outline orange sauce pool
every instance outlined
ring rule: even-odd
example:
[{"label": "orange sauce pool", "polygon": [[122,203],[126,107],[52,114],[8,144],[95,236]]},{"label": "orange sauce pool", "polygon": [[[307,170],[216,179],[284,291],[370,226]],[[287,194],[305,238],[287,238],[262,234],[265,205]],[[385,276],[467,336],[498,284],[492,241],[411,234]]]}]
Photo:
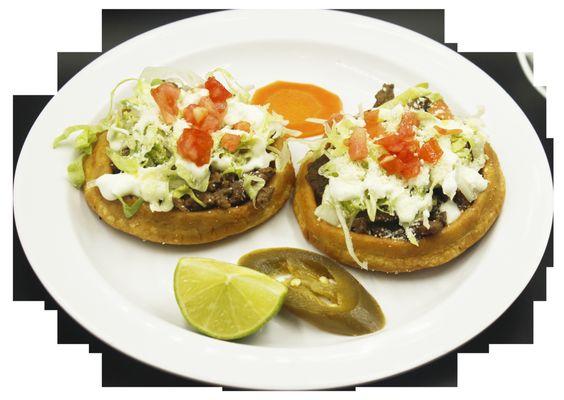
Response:
[{"label": "orange sauce pool", "polygon": [[283,116],[289,121],[288,128],[298,130],[302,132],[301,137],[307,137],[322,134],[324,131],[322,125],[304,121],[308,118],[314,118],[327,119],[333,114],[341,112],[342,108],[342,103],[339,97],[335,94],[316,85],[283,81],[277,81],[257,89],[252,99],[252,103],[260,105],[270,104],[270,109]]}]

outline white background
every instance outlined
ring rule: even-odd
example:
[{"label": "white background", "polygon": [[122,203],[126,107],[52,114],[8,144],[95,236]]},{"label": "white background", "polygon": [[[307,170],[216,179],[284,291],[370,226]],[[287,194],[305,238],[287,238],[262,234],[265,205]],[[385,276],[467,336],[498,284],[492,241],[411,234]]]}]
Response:
[{"label": "white background", "polygon": [[[288,393],[273,393],[267,396],[262,392],[221,392],[216,388],[101,388],[101,355],[88,353],[88,345],[57,345],[56,311],[45,311],[41,302],[12,302],[11,202],[12,164],[12,94],[54,94],[56,90],[56,51],[101,51],[101,8],[185,8],[186,1],[153,2],[144,0],[130,1],[81,1],[11,1],[9,5],[4,5],[1,29],[2,56],[0,82],[2,131],[8,142],[2,148],[2,185],[7,188],[0,199],[2,203],[2,254],[4,258],[0,270],[0,336],[0,397],[11,399],[56,396],[60,399],[121,398],[134,396],[140,400],[164,396],[180,396],[202,400],[221,397],[236,399],[271,398],[288,398]],[[560,268],[549,268],[547,275],[547,301],[534,304],[534,345],[491,345],[489,354],[460,354],[458,360],[458,388],[360,388],[355,393],[325,392],[314,397],[372,399],[376,397],[388,399],[438,399],[490,397],[534,398],[551,399],[563,396],[562,378],[564,350],[564,274]],[[446,8],[446,41],[459,43],[459,51],[533,51],[535,55],[535,72],[537,85],[548,85],[548,135],[555,138],[562,129],[561,111],[564,101],[559,94],[564,92],[562,52],[563,22],[564,13],[556,1],[541,0],[504,2],[474,0],[470,2],[436,1],[397,1],[392,2],[332,1],[308,1],[310,8]],[[195,8],[266,8],[265,1],[216,1],[194,2],[189,3]],[[282,6],[300,9],[305,2],[285,0]],[[555,156],[556,181],[561,177],[562,162]],[[556,182],[556,204],[562,203],[561,182]],[[557,240],[562,220],[558,207],[555,214]],[[559,265],[562,255],[561,248],[555,244],[555,265]],[[293,392],[292,398],[311,398],[312,394]],[[554,148],[559,155],[562,144],[557,141]],[[272,2],[268,8],[283,7]]]}]

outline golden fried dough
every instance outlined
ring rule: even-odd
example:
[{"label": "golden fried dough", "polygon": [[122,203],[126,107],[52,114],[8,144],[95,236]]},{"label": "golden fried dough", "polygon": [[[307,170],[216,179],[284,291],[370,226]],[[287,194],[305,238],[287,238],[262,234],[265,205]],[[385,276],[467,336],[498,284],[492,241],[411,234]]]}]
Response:
[{"label": "golden fried dough", "polygon": [[[181,245],[206,243],[216,241],[243,232],[264,222],[279,211],[291,194],[295,179],[292,163],[288,162],[283,171],[277,173],[266,185],[275,188],[272,197],[266,207],[259,209],[249,202],[243,205],[226,209],[214,209],[198,211],[183,211],[176,209],[166,212],[151,212],[148,203],[144,203],[136,214],[128,220],[124,215],[121,203],[117,201],[109,201],[103,198],[97,187],[86,188],[84,192],[86,200],[91,209],[105,222],[114,228],[148,241],[160,243]],[[106,154],[108,144],[105,133],[101,133],[90,156],[85,157],[83,164],[86,182],[93,180],[104,174],[112,173],[110,160]],[[275,145],[280,148],[283,143],[280,139]]]},{"label": "golden fried dough", "polygon": [[[392,273],[409,272],[421,269],[439,266],[457,257],[484,236],[500,214],[505,195],[505,181],[496,154],[489,144],[484,148],[488,158],[483,170],[483,176],[489,182],[486,190],[479,195],[469,208],[462,212],[459,218],[438,233],[419,240],[419,246],[415,246],[407,241],[376,237],[365,234],[351,233],[354,249],[359,259],[367,262],[369,270]],[[298,175],[293,208],[304,237],[320,250],[341,263],[354,267],[358,267],[348,252],[342,230],[316,217],[314,211],[317,206],[312,189],[306,179],[307,168],[313,160],[308,160],[302,164]]]}]

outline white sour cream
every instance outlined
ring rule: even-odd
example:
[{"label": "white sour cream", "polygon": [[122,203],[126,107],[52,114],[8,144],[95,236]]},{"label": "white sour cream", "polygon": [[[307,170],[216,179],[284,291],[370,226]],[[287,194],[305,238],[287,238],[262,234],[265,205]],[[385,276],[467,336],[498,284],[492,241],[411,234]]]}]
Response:
[{"label": "white sour cream", "polygon": [[224,118],[224,122],[229,125],[232,125],[238,122],[243,121],[249,122],[254,129],[259,128],[264,122],[266,111],[262,107],[243,103],[232,98],[227,101],[228,106],[226,114]]}]

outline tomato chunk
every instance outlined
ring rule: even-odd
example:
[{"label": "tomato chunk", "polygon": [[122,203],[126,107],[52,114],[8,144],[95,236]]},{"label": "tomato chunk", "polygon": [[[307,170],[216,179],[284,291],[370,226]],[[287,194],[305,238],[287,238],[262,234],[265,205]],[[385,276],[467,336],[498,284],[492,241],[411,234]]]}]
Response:
[{"label": "tomato chunk", "polygon": [[238,130],[244,131],[249,133],[251,129],[251,126],[249,122],[245,121],[240,121],[233,125],[233,129]]},{"label": "tomato chunk", "polygon": [[416,113],[411,111],[405,112],[402,116],[402,118],[398,127],[398,135],[406,137],[411,137],[415,135],[415,131],[414,128],[419,127],[420,123],[419,119]]},{"label": "tomato chunk", "polygon": [[356,128],[353,132],[349,140],[348,147],[349,145],[348,152],[351,160],[356,161],[365,159],[368,155],[367,139],[366,130],[362,128]]},{"label": "tomato chunk", "polygon": [[419,157],[429,164],[435,164],[442,156],[443,152],[438,142],[435,138],[433,138],[427,142],[420,148],[419,153]]},{"label": "tomato chunk", "polygon": [[400,175],[405,165],[401,160],[394,155],[385,155],[380,158],[379,162],[382,167],[388,174],[393,175]]},{"label": "tomato chunk", "polygon": [[408,162],[403,161],[398,157],[394,155],[385,155],[379,158],[379,162],[382,167],[388,174],[392,175],[396,175],[406,179],[412,178],[418,175],[420,171],[420,161],[416,158]]},{"label": "tomato chunk", "polygon": [[192,104],[185,108],[183,112],[184,119],[199,129],[206,132],[211,133],[219,129],[220,127],[220,120],[222,117],[217,111],[212,101],[207,97],[202,99],[199,105]]},{"label": "tomato chunk", "polygon": [[229,98],[233,96],[215,77],[211,76],[206,80],[205,84],[205,88],[209,91],[209,95],[211,99],[214,103],[217,102],[225,102]]},{"label": "tomato chunk", "polygon": [[379,110],[370,110],[364,112],[364,119],[366,124],[366,128],[368,132],[370,137],[373,138],[381,136],[385,134],[386,130],[382,124],[379,120]]},{"label": "tomato chunk", "polygon": [[221,146],[227,150],[232,153],[236,151],[240,144],[241,140],[241,136],[239,135],[231,134],[227,133],[222,136],[222,137],[220,142]]},{"label": "tomato chunk", "polygon": [[432,114],[436,117],[442,120],[446,120],[451,119],[453,118],[453,114],[448,106],[444,101],[445,100],[440,99],[432,103],[428,111],[428,112]]},{"label": "tomato chunk", "polygon": [[180,89],[174,84],[169,82],[165,82],[156,87],[151,90],[151,94],[158,106],[162,117],[166,124],[171,124],[174,122],[179,111],[177,103],[180,93]]},{"label": "tomato chunk", "polygon": [[203,131],[210,133],[214,132],[218,130],[220,126],[220,122],[218,118],[216,116],[212,115],[207,115],[201,124],[200,124],[199,128]]},{"label": "tomato chunk", "polygon": [[401,174],[403,178],[408,179],[416,177],[420,172],[420,168],[421,168],[420,162],[418,160],[407,163],[401,172]]},{"label": "tomato chunk", "polygon": [[186,128],[183,132],[177,142],[177,149],[179,154],[185,159],[194,162],[197,166],[201,166],[210,162],[211,152],[213,145],[213,140],[210,134],[197,128]]},{"label": "tomato chunk", "polygon": [[402,137],[396,134],[392,134],[384,136],[376,142],[389,152],[393,154],[399,153],[403,149],[404,145],[404,141],[403,141]]}]

